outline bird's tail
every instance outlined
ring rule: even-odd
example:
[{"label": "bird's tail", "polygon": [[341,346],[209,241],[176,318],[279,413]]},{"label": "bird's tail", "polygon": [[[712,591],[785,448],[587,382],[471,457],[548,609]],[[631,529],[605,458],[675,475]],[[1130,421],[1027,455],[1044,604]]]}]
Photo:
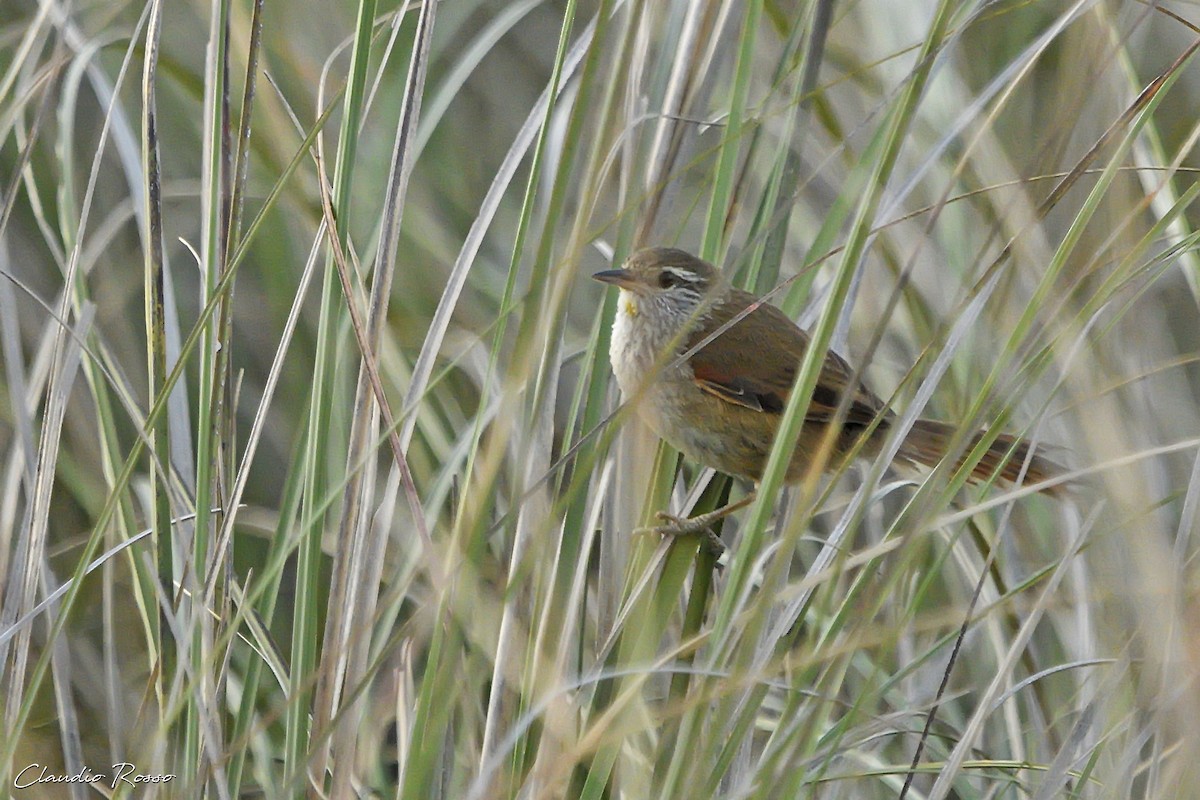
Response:
[{"label": "bird's tail", "polygon": [[[1029,442],[1013,436],[1002,434],[992,442],[987,451],[971,470],[970,480],[977,483],[989,480],[998,472],[1000,480],[1010,484],[1015,483],[1025,469],[1023,482],[1026,486],[1055,478],[1065,472],[1062,467],[1039,455],[1031,455]],[[923,419],[916,422],[899,450],[899,458],[928,467],[936,466],[945,455],[957,430],[955,426],[945,423]],[[966,447],[958,467],[983,436],[982,432],[976,434]],[[1041,489],[1046,493],[1056,494],[1065,490],[1064,484],[1056,483]]]}]

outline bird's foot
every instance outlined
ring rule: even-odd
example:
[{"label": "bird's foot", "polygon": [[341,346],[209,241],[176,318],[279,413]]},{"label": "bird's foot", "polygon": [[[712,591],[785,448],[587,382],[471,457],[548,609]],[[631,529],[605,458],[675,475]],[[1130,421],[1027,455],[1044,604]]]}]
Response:
[{"label": "bird's foot", "polygon": [[756,496],[752,493],[742,499],[712,511],[688,518],[679,517],[662,511],[656,513],[656,517],[662,524],[641,531],[666,537],[701,536],[703,545],[712,552],[718,555],[724,552],[726,548],[723,542],[714,531],[713,526],[734,512],[750,504]]},{"label": "bird's foot", "polygon": [[715,511],[689,518],[685,518],[659,511],[655,516],[662,524],[643,529],[646,533],[653,533],[665,537],[685,537],[700,536],[702,545],[718,556],[727,549],[722,541],[712,528],[713,524],[720,521],[725,515],[716,515]]}]

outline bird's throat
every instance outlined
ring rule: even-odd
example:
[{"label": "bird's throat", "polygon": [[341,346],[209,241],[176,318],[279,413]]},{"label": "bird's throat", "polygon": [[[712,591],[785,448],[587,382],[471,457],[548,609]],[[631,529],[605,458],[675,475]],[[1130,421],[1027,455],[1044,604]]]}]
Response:
[{"label": "bird's throat", "polygon": [[623,297],[621,298],[624,305],[624,311],[627,316],[634,318],[638,316],[638,309],[635,296],[629,292],[622,292]]}]

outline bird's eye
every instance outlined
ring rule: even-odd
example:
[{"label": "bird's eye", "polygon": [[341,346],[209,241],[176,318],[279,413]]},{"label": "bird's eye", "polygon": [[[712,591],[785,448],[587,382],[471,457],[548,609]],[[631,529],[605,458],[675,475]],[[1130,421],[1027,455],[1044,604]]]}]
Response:
[{"label": "bird's eye", "polygon": [[680,285],[681,280],[679,276],[670,270],[664,270],[659,273],[658,280],[658,284],[661,289],[668,289]]}]

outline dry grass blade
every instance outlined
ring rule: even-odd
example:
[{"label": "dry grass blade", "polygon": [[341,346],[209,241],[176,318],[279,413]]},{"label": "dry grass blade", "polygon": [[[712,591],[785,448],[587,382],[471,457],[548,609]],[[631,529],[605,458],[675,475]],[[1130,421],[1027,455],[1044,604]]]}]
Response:
[{"label": "dry grass blade", "polygon": [[[380,415],[390,435],[395,461],[415,525],[424,543],[431,571],[438,570],[424,514],[378,371],[377,356],[381,348],[396,261],[400,226],[414,161],[413,140],[425,84],[436,2],[422,2],[397,132],[383,209],[383,220],[367,319],[363,320],[356,308],[345,259],[340,248],[328,192],[323,192],[326,219],[348,309],[362,357],[348,457],[352,465],[363,458],[375,435]],[[382,573],[386,534],[367,525],[368,516],[360,510],[360,503],[369,498],[373,484],[373,467],[369,464],[366,471],[352,470],[347,484],[330,602],[313,726],[322,735],[339,708],[339,698],[344,689],[363,679],[377,597],[375,591]],[[330,754],[336,764],[355,761],[358,722],[353,712],[344,715],[334,735]],[[338,770],[334,774],[333,793],[345,794],[351,791],[351,772]],[[325,773],[325,763],[319,756],[311,766],[318,775]]]}]

